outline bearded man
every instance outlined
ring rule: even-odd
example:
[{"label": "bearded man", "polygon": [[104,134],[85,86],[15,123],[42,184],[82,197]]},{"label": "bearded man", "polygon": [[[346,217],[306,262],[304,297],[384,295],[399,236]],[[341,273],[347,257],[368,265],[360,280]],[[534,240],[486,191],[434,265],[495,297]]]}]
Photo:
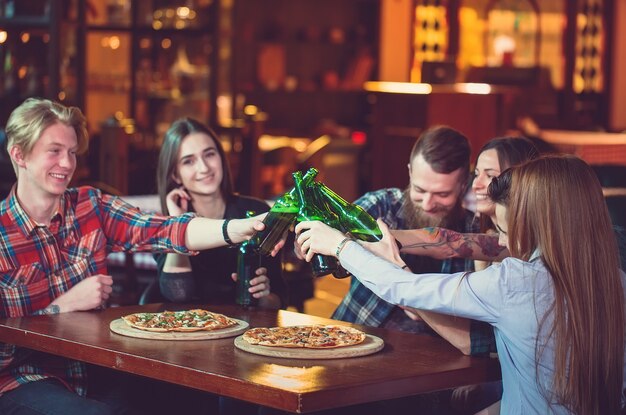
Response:
[{"label": "bearded man", "polygon": [[[392,229],[411,229],[437,226],[463,233],[478,233],[478,225],[472,213],[461,206],[469,179],[470,146],[466,136],[453,129],[442,125],[425,131],[417,140],[411,152],[408,166],[409,186],[403,191],[397,188],[383,189],[367,193],[355,202],[375,218],[381,218]],[[435,313],[419,312],[419,315],[384,301],[360,283],[356,278],[352,278],[350,289],[331,318],[365,325],[418,333],[438,333],[465,354],[480,354],[489,352],[493,347],[493,334],[490,328],[482,324],[464,319],[450,319]],[[441,260],[421,256],[403,254],[402,258],[414,273],[446,273],[473,270],[473,260],[460,258]]]}]

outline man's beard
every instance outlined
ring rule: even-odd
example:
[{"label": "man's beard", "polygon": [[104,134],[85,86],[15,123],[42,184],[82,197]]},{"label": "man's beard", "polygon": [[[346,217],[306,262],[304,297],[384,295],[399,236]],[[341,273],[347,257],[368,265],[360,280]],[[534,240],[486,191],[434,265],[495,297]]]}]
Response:
[{"label": "man's beard", "polygon": [[459,194],[456,204],[442,217],[430,215],[426,214],[423,209],[415,204],[410,197],[410,191],[407,187],[404,192],[402,211],[402,215],[405,220],[408,229],[416,229],[428,227],[441,227],[445,228],[450,227],[454,227],[453,225],[458,223],[463,217],[462,198]]}]

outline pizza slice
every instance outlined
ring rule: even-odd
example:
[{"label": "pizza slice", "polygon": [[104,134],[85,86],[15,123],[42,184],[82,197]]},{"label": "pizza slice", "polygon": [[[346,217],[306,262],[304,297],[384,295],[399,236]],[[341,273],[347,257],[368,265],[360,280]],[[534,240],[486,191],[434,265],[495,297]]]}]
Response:
[{"label": "pizza slice", "polygon": [[362,331],[347,326],[339,325],[319,325],[313,327],[305,347],[310,348],[333,348],[351,346],[361,343],[365,340],[366,336]]},{"label": "pizza slice", "polygon": [[257,345],[279,347],[295,348],[304,347],[311,331],[311,326],[289,326],[285,327],[256,328],[246,331],[243,335],[243,339],[252,344]]}]

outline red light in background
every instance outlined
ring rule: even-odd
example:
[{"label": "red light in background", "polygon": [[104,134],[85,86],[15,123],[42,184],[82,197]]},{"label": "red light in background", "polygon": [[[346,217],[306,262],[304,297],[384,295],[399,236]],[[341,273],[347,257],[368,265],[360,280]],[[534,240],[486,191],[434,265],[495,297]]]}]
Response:
[{"label": "red light in background", "polygon": [[367,141],[367,136],[365,132],[361,131],[353,131],[351,134],[351,139],[354,144],[361,145],[365,144]]}]

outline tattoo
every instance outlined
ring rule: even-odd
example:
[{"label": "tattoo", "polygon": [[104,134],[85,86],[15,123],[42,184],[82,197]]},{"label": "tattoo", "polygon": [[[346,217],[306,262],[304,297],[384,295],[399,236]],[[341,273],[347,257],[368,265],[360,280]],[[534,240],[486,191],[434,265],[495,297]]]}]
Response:
[{"label": "tattoo", "polygon": [[55,304],[51,304],[43,310],[43,313],[46,315],[59,314],[60,312],[60,307],[57,305]]},{"label": "tattoo", "polygon": [[494,259],[499,257],[506,248],[498,244],[498,235],[476,234],[464,234],[444,228],[422,228],[431,240],[426,242],[419,242],[411,244],[405,244],[402,248],[420,248],[426,251],[434,249],[442,249],[449,253],[447,257],[472,258],[481,254],[489,259]]},{"label": "tattoo", "polygon": [[499,239],[498,235],[488,235],[484,234],[482,235],[478,235],[476,243],[481,249],[484,254],[491,257],[497,257],[507,248],[500,245],[498,241]]}]

